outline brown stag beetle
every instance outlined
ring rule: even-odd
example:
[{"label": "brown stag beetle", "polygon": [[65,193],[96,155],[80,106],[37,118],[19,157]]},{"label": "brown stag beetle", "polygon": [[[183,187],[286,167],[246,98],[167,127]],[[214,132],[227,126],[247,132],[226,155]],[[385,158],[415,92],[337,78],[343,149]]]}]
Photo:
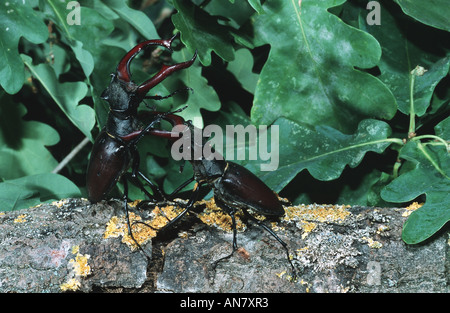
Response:
[{"label": "brown stag beetle", "polygon": [[[217,158],[217,152],[215,152],[216,158],[209,158],[202,155],[200,158],[194,159],[192,155],[196,145],[203,150],[204,145],[210,144],[206,140],[200,143],[194,142],[194,127],[190,121],[185,122],[180,116],[173,115],[165,118],[175,126],[179,125],[171,132],[158,129],[158,133],[151,133],[153,135],[174,140],[178,139],[181,132],[185,134],[189,133],[191,140],[190,150],[191,157],[190,162],[193,168],[194,176],[175,189],[172,195],[177,193],[182,189],[195,180],[197,183],[189,200],[183,211],[160,230],[162,232],[182,218],[188,211],[192,209],[199,195],[201,185],[205,185],[214,191],[214,199],[217,206],[231,216],[233,235],[233,240],[232,253],[214,262],[214,267],[221,261],[232,256],[238,248],[237,243],[237,234],[235,214],[240,208],[243,211],[246,217],[259,225],[268,232],[281,244],[285,251],[293,272],[292,279],[295,280],[297,276],[295,268],[292,262],[287,244],[282,239],[277,236],[271,228],[261,221],[251,215],[249,211],[269,217],[277,218],[282,217],[285,213],[284,209],[276,193],[271,190],[265,183],[249,170],[242,166],[236,163],[227,161],[222,158]],[[151,227],[143,222],[137,221],[134,223],[141,223]]]},{"label": "brown stag beetle", "polygon": [[[148,91],[176,71],[190,67],[194,62],[197,54],[195,53],[191,60],[173,65],[163,65],[159,72],[146,81],[139,85],[135,84],[131,79],[130,64],[134,57],[143,49],[150,46],[161,46],[172,51],[172,43],[176,36],[168,40],[147,40],[137,45],[126,54],[120,61],[107,89],[100,96],[109,103],[109,111],[106,124],[96,139],[94,143],[87,171],[87,188],[89,201],[97,202],[105,198],[121,177],[124,184],[124,195],[125,209],[128,217],[127,203],[128,199],[128,190],[127,179],[135,184],[151,199],[162,195],[158,188],[139,170],[139,155],[136,145],[144,136],[150,133],[161,119],[183,110],[185,108],[172,112],[155,114],[152,121],[147,125],[142,124],[138,111],[138,107],[143,100],[150,98],[158,100],[172,96],[174,93],[166,97],[156,96],[146,96]],[[153,197],[145,188],[139,177],[143,179],[153,189]],[[131,176],[126,172],[132,167]],[[130,230],[131,238],[133,236]],[[128,224],[130,231],[129,219]]]}]

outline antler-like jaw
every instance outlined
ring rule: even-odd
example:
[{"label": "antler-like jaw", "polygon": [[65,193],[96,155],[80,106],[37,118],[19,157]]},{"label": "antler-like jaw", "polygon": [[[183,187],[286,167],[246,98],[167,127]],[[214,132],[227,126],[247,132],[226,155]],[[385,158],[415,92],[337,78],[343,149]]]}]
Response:
[{"label": "antler-like jaw", "polygon": [[138,53],[143,49],[149,46],[156,45],[162,46],[166,48],[172,52],[172,47],[171,47],[173,40],[178,36],[176,35],[171,38],[172,39],[166,40],[148,40],[141,43],[137,45],[133,48],[122,58],[117,67],[116,72],[119,79],[126,82],[130,82],[131,80],[130,66],[131,62]]},{"label": "antler-like jaw", "polygon": [[152,88],[161,82],[173,73],[180,70],[190,67],[194,62],[197,56],[197,52],[195,52],[194,56],[188,61],[171,65],[163,65],[159,72],[152,77],[141,84],[137,85],[131,81],[130,64],[134,57],[143,49],[149,46],[155,45],[164,47],[172,52],[172,44],[178,35],[178,33],[168,40],[147,40],[137,45],[126,54],[119,63],[116,70],[117,79],[121,81],[128,92],[133,93],[135,98],[140,102]]}]

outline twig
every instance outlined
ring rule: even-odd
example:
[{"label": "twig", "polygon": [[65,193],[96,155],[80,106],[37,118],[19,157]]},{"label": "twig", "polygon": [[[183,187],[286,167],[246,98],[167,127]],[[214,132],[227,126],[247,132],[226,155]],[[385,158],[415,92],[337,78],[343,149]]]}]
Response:
[{"label": "twig", "polygon": [[63,169],[75,156],[84,146],[90,142],[90,139],[87,137],[85,137],[66,157],[58,164],[52,172],[53,173],[57,173]]}]

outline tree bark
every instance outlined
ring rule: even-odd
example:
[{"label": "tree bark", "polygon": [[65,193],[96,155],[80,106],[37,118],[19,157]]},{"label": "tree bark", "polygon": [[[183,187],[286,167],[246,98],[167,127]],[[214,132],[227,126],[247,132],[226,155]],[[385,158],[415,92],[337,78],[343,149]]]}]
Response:
[{"label": "tree bark", "polygon": [[[250,221],[246,226],[238,220],[237,242],[239,249],[232,256],[217,263],[214,262],[232,252],[232,233],[219,227],[226,228],[227,218],[216,213],[202,213],[211,209],[205,201],[174,227],[152,239],[141,237],[152,233],[152,229],[140,224],[135,234],[146,254],[135,248],[127,233],[123,203],[116,201],[105,201],[95,204],[83,199],[66,199],[57,202],[19,211],[0,213],[0,292],[59,292],[70,291],[95,292],[263,292],[449,292],[449,242],[448,228],[421,245],[408,246],[401,239],[401,232],[408,210],[404,208],[377,208],[316,205],[285,207],[287,214],[276,224],[265,221],[287,245],[297,272],[297,279],[293,282],[291,268],[284,249],[268,232]],[[142,209],[130,208],[130,217],[141,216],[143,221],[154,219],[153,206]],[[160,209],[170,203],[159,203]]]}]

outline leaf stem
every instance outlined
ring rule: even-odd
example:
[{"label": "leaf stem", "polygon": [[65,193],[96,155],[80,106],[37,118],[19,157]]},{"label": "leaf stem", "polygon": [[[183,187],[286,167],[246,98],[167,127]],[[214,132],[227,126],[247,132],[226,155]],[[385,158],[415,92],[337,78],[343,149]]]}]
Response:
[{"label": "leaf stem", "polygon": [[440,167],[437,163],[429,154],[426,150],[423,144],[419,141],[417,144],[417,145],[419,149],[423,154],[430,162],[440,174],[444,177],[448,179],[450,179],[446,174]]},{"label": "leaf stem", "polygon": [[417,65],[410,73],[410,123],[409,127],[408,138],[410,139],[416,136],[415,129],[416,128],[415,123],[415,118],[414,95],[414,90],[415,80],[416,76],[423,76],[427,71],[424,67]]},{"label": "leaf stem", "polygon": [[74,158],[76,154],[78,154],[84,146],[90,142],[90,139],[87,137],[85,137],[66,157],[58,164],[52,172],[53,173],[57,173],[61,170]]},{"label": "leaf stem", "polygon": [[440,142],[446,147],[447,153],[450,153],[450,144],[442,138],[438,136],[432,135],[422,135],[411,139],[413,140],[430,139],[432,139]]},{"label": "leaf stem", "polygon": [[415,73],[415,68],[412,72],[411,70],[410,79],[410,121],[409,125],[408,138],[412,138],[414,136],[415,132],[415,118],[414,99],[414,87],[416,74]]}]

